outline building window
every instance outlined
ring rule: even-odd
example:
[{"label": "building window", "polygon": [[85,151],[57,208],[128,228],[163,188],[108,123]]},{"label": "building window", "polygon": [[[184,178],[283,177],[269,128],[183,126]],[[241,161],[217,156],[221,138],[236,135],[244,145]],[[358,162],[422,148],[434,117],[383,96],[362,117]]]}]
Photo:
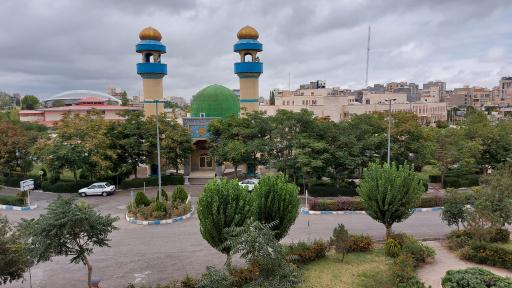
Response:
[{"label": "building window", "polygon": [[209,157],[208,153],[204,153],[200,155],[199,160],[199,167],[202,168],[209,168],[213,167],[213,162],[211,158],[212,157]]},{"label": "building window", "polygon": [[206,118],[205,113],[200,113],[200,117],[203,118],[205,118],[205,116]]}]

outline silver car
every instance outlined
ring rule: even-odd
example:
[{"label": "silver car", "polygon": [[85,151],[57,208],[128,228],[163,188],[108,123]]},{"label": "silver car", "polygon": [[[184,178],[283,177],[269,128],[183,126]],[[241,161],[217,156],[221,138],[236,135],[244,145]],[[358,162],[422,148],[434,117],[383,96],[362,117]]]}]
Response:
[{"label": "silver car", "polygon": [[91,195],[99,195],[106,196],[110,195],[114,193],[116,189],[114,185],[111,185],[107,182],[98,182],[93,184],[88,187],[80,189],[78,193],[82,197],[88,196]]}]

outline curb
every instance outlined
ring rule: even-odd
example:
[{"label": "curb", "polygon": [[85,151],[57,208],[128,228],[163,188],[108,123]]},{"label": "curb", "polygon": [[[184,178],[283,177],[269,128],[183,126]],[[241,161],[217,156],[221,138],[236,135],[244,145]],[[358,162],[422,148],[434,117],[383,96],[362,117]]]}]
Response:
[{"label": "curb", "polygon": [[[366,212],[364,211],[311,211],[307,208],[301,207],[300,212],[305,215],[347,215],[362,214],[366,214]],[[417,208],[413,209],[413,213],[426,212],[430,212],[439,211],[443,210],[443,207],[433,207],[431,208]]]},{"label": "curb", "polygon": [[179,217],[163,220],[154,220],[148,221],[142,220],[138,220],[133,217],[129,217],[127,212],[126,215],[126,219],[129,223],[133,224],[142,225],[154,225],[171,224],[176,222],[180,222],[191,217],[193,215],[194,211],[194,207],[192,207],[192,211],[187,214]]},{"label": "curb", "polygon": [[34,204],[34,205],[23,207],[19,206],[5,205],[0,205],[0,210],[6,210],[23,211],[27,211],[36,209],[38,207],[37,204]]}]

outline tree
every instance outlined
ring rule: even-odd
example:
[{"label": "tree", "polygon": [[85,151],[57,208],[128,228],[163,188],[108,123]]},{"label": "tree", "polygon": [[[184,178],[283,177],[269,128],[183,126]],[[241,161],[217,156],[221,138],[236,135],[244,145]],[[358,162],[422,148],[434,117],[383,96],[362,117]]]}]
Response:
[{"label": "tree", "polygon": [[330,242],[335,248],[335,252],[337,253],[341,253],[342,255],[342,261],[343,261],[346,253],[347,253],[349,242],[350,236],[344,225],[340,223],[337,227],[334,228],[332,237],[330,238]]},{"label": "tree", "polygon": [[294,183],[289,183],[283,174],[279,174],[274,176],[271,175],[263,176],[255,187],[253,192],[254,198],[254,203],[255,219],[265,224],[274,223],[271,228],[275,232],[275,236],[278,241],[284,238],[295,221],[299,212],[300,201],[298,195],[298,188]]},{"label": "tree", "polygon": [[362,199],[366,213],[375,220],[385,225],[387,238],[391,233],[392,224],[403,221],[413,214],[412,210],[419,200],[424,189],[421,179],[417,175],[412,167],[407,164],[397,166],[394,162],[390,167],[386,164],[382,165],[373,162],[364,172],[362,181],[356,190]]},{"label": "tree", "polygon": [[48,212],[41,215],[37,220],[24,220],[20,223],[20,227],[29,240],[31,254],[34,258],[36,263],[50,261],[53,257],[60,256],[71,256],[70,262],[76,264],[81,263],[87,266],[88,276],[88,285],[91,288],[92,266],[89,257],[93,252],[95,247],[109,247],[109,234],[113,231],[119,229],[113,224],[120,218],[109,215],[101,215],[85,202],[76,202],[76,198],[70,198],[59,197],[48,206]]},{"label": "tree", "polygon": [[231,180],[224,179],[220,180],[210,180],[205,187],[203,194],[199,198],[197,206],[197,212],[200,223],[200,231],[203,238],[214,248],[227,255],[226,265],[230,267],[231,257],[231,247],[224,245],[228,238],[228,236],[225,230],[230,227],[241,227],[253,215],[253,206],[251,194],[241,187],[236,180]]},{"label": "tree", "polygon": [[9,121],[0,121],[0,145],[0,172],[7,173],[16,172],[21,173],[24,175],[29,172],[33,165],[30,151],[32,140],[33,140],[28,133],[19,126]]},{"label": "tree", "polygon": [[274,91],[270,91],[269,104],[270,105],[275,105],[275,96]]},{"label": "tree", "polygon": [[123,91],[121,95],[121,106],[128,106],[129,104],[129,99],[128,99],[126,91]]},{"label": "tree", "polygon": [[137,168],[140,164],[144,164],[149,154],[145,145],[147,130],[148,129],[142,111],[126,111],[119,113],[124,119],[124,121],[114,121],[109,125],[107,134],[110,139],[109,141],[110,147],[115,154],[114,160],[115,174],[125,177],[132,173],[133,173],[137,179]]},{"label": "tree", "polygon": [[27,248],[26,244],[18,231],[15,230],[9,223],[5,216],[0,216],[0,284],[6,284],[23,278],[25,272],[31,267],[31,260],[27,252]]},{"label": "tree", "polygon": [[461,225],[464,227],[468,217],[466,205],[469,204],[469,197],[467,193],[462,192],[452,189],[447,189],[445,198],[443,202],[444,208],[441,215],[442,220],[450,226],[456,225],[458,231]]},{"label": "tree", "polygon": [[508,163],[502,165],[491,174],[481,178],[482,184],[482,191],[476,194],[475,209],[476,211],[480,211],[481,214],[486,214],[492,228],[499,228],[512,224],[512,163]]},{"label": "tree", "polygon": [[[174,119],[167,119],[161,115],[159,119],[161,140],[160,141],[161,157],[165,165],[178,171],[180,167],[192,152],[192,139],[188,130],[181,125]],[[149,117],[147,121],[146,131],[147,135],[148,151],[156,151],[156,117]]]},{"label": "tree", "polygon": [[40,102],[38,98],[36,96],[32,95],[26,95],[22,98],[21,102],[23,111],[24,110],[34,110],[40,106]]}]

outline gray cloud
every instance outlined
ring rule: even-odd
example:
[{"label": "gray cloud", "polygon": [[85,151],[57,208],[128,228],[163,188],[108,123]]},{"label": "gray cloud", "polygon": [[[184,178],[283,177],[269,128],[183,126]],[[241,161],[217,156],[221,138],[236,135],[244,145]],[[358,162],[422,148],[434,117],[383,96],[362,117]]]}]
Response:
[{"label": "gray cloud", "polygon": [[134,51],[140,29],[150,25],[160,30],[169,52],[163,58],[168,65],[169,74],[165,79],[165,94],[189,97],[206,85],[218,83],[234,89],[238,87],[238,80],[231,69],[238,57],[232,51],[238,29],[248,23],[257,28],[265,50],[261,55],[265,71],[260,80],[260,94],[266,96],[272,87],[287,87],[290,72],[292,87],[311,80],[325,79],[329,85],[357,89],[362,87],[364,79],[367,27],[372,24],[372,43],[370,83],[404,80],[420,83],[430,80],[439,79],[447,81],[450,87],[467,84],[474,85],[495,86],[499,77],[512,73],[512,34],[509,27],[512,20],[512,9],[505,1],[497,0],[480,1],[456,0],[398,0],[332,1],[326,0],[252,1],[174,0],[146,1],[124,0],[113,1],[3,0],[0,4],[0,65],[0,90],[30,94],[46,97],[70,89],[89,89],[102,91],[111,85],[127,89],[130,95],[137,95],[141,89],[141,81],[134,68],[140,57]]}]

